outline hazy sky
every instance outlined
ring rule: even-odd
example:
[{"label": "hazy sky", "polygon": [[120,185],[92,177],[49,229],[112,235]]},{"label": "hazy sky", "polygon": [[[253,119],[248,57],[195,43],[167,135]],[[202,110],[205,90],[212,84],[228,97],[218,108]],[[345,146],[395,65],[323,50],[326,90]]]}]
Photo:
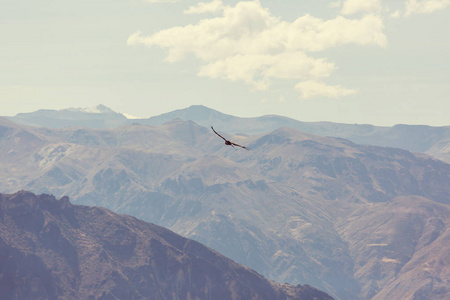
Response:
[{"label": "hazy sky", "polygon": [[378,125],[411,124],[450,125],[450,0],[266,0],[257,1],[121,0],[100,1],[96,0],[0,0],[0,115],[5,116],[42,109],[59,109],[71,107],[87,107],[103,104],[118,112],[139,117],[148,117],[197,104],[202,104],[222,112],[243,117],[278,114],[304,121],[329,121],[347,123],[368,123]]}]

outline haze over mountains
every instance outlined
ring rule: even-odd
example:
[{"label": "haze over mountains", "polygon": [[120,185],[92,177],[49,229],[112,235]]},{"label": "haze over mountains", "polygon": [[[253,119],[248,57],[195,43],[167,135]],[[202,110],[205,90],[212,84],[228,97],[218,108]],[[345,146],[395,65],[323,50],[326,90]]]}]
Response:
[{"label": "haze over mountains", "polygon": [[99,105],[91,108],[71,108],[59,110],[40,110],[30,113],[20,113],[13,117],[5,117],[17,123],[28,125],[52,128],[60,128],[70,126],[76,126],[92,128],[109,128],[122,126],[128,123],[128,118],[122,114],[113,111],[109,108],[103,105]]},{"label": "haze over mountains", "polygon": [[422,152],[443,160],[450,162],[450,126],[436,127],[421,125],[398,125],[391,127],[383,127],[364,124],[345,124],[326,122],[303,122],[289,118],[275,115],[271,115],[249,118],[242,118],[224,114],[201,105],[197,105],[156,116],[148,118],[128,118],[124,115],[113,111],[103,105],[87,109],[74,108],[59,110],[41,110],[30,113],[22,113],[8,119],[21,124],[54,128],[60,128],[68,126],[76,126],[92,128],[111,128],[136,123],[157,126],[177,118],[188,121],[192,121],[204,127],[215,126],[226,132],[233,133],[258,134],[267,133],[282,127],[288,127],[318,135],[344,138],[359,144],[366,144],[387,147],[401,148],[413,152]]},{"label": "haze over mountains", "polygon": [[237,264],[214,251],[194,241],[182,237],[164,228],[138,220],[129,216],[115,214],[103,208],[72,205],[67,197],[56,200],[53,196],[45,195],[37,196],[28,192],[21,192],[11,195],[0,194],[0,298],[4,300],[11,299],[168,299],[265,299],[270,300],[305,299],[328,300],[332,298],[322,292],[308,286],[293,286],[271,282],[255,272]]},{"label": "haze over mountains", "polygon": [[[69,195],[74,203],[104,206],[120,213],[126,213],[171,229],[182,235],[196,240],[278,282],[309,284],[323,290],[338,299],[445,299],[450,297],[449,246],[450,164],[426,155],[399,149],[356,144],[347,140],[315,135],[287,127],[256,134],[231,134],[223,129],[225,125],[215,122],[205,127],[191,121],[173,120],[158,126],[132,125],[106,129],[74,128],[49,129],[25,126],[0,118],[0,190],[9,194],[24,189],[39,193],[50,193],[58,197]],[[229,148],[208,128],[213,124],[217,130],[233,141],[250,147],[251,151]],[[447,127],[440,127],[441,132],[428,141],[441,141],[444,150]]]}]

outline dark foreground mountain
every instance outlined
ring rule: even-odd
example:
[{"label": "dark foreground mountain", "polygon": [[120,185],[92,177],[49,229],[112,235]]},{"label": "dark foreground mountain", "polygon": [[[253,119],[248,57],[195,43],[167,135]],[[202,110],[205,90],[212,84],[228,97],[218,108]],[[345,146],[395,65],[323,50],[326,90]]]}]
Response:
[{"label": "dark foreground mountain", "polygon": [[30,113],[22,113],[8,119],[23,124],[53,128],[61,128],[67,126],[80,126],[90,128],[111,128],[136,123],[144,125],[159,126],[173,119],[179,119],[187,121],[192,121],[207,128],[212,125],[225,132],[249,134],[253,135],[271,132],[283,127],[289,127],[317,135],[343,138],[361,144],[400,148],[413,152],[425,153],[442,160],[450,162],[450,126],[435,127],[422,125],[396,125],[392,127],[375,126],[366,124],[346,124],[327,122],[304,122],[282,116],[272,115],[244,118],[228,115],[201,105],[194,105],[187,108],[177,110],[148,118],[136,119],[128,119],[124,115],[114,112],[102,104],[93,109],[42,110]]},{"label": "dark foreground mountain", "polygon": [[118,215],[103,208],[72,205],[66,196],[57,201],[53,196],[43,194],[38,196],[28,192],[19,192],[15,194],[0,194],[0,298],[4,300],[13,299],[266,299],[333,299],[324,293],[309,286],[278,284],[267,280],[256,272],[237,264],[214,251],[194,241],[182,237],[164,228],[124,215]]},{"label": "dark foreground mountain", "polygon": [[69,195],[74,203],[101,206],[166,227],[186,237],[194,239],[277,282],[308,284],[325,291],[337,299],[450,299],[449,256],[450,240],[448,236],[450,225],[450,164],[422,154],[416,154],[400,149],[358,145],[347,140],[318,136],[287,128],[256,136],[234,135],[218,130],[235,142],[251,147],[249,151],[228,147],[208,128],[180,120],[168,122],[161,126],[130,125],[114,129],[96,130],[84,128],[44,129],[18,125],[0,118],[0,190],[12,193],[19,189],[31,190],[36,193],[50,193],[58,196]]}]

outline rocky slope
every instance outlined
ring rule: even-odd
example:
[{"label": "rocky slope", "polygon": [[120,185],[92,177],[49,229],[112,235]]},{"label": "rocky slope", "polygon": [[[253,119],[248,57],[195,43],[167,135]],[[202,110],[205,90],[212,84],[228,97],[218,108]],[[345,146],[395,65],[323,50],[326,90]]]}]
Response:
[{"label": "rocky slope", "polygon": [[[420,295],[450,295],[441,285],[448,281],[448,263],[443,252],[441,262],[434,261],[440,250],[450,246],[446,237],[450,217],[445,212],[450,202],[450,165],[436,159],[399,149],[357,145],[347,140],[316,136],[285,127],[268,134],[251,136],[223,134],[232,140],[250,147],[251,151],[229,148],[208,128],[201,127],[192,122],[172,121],[161,126],[132,125],[108,130],[69,128],[53,130],[19,126],[3,120],[0,142],[0,188],[9,193],[23,188],[38,193],[51,193],[58,196],[69,195],[74,202],[102,206],[161,225],[202,243],[276,281],[314,285],[339,299],[369,299],[403,292],[407,287],[411,300]],[[419,247],[419,241],[429,240],[427,246]],[[414,280],[428,282],[425,288]],[[430,270],[423,273],[424,264]]]},{"label": "rocky slope", "polygon": [[43,194],[38,196],[28,192],[20,192],[10,195],[0,194],[0,299],[9,299],[306,299],[333,299],[324,293],[309,286],[293,286],[271,282],[255,272],[237,264],[214,251],[198,243],[180,236],[164,228],[124,215],[118,215],[103,208],[72,205],[66,196],[57,201],[53,196]]},{"label": "rocky slope", "polygon": [[357,210],[350,214],[348,219],[338,224],[338,230],[345,240],[349,241],[349,250],[354,260],[357,271],[354,276],[361,284],[361,297],[366,299],[448,299],[450,292],[448,269],[450,264],[449,238],[450,232],[449,222],[450,210],[449,205],[442,205],[418,196],[397,197],[386,203],[377,203]]}]

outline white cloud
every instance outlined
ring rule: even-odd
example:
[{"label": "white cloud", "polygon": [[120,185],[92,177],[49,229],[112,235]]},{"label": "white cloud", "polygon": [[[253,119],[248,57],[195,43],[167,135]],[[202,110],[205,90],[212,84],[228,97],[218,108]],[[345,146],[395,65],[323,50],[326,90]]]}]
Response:
[{"label": "white cloud", "polygon": [[321,97],[334,98],[339,98],[339,97],[351,95],[356,93],[356,90],[348,89],[338,85],[331,86],[321,82],[310,80],[301,82],[294,87],[301,92],[301,98],[306,99]]},{"label": "white cloud", "polygon": [[206,76],[214,78],[222,78],[234,81],[242,81],[253,86],[255,88],[261,90],[267,89],[271,78],[290,79],[300,79],[319,78],[328,77],[335,68],[334,64],[326,62],[324,59],[314,59],[301,52],[290,52],[274,55],[237,55],[214,61],[201,67],[199,74],[201,76]]},{"label": "white cloud", "polygon": [[367,15],[359,19],[349,19],[339,16],[334,19],[326,21],[307,15],[298,19],[287,26],[280,26],[278,32],[273,32],[282,38],[289,49],[297,49],[307,51],[319,51],[338,46],[348,44],[371,45],[375,45],[383,47],[387,45],[387,40],[383,32],[383,22],[381,18],[373,15]]},{"label": "white cloud", "polygon": [[179,0],[143,0],[144,2],[155,3],[174,3],[178,1]]},{"label": "white cloud", "polygon": [[393,8],[399,4],[391,1],[383,1],[384,7],[382,4],[382,0],[338,0],[335,2],[331,2],[330,7],[342,7],[340,12],[344,15],[351,15],[357,13],[379,13],[386,12],[391,16],[389,17],[397,18],[401,16],[409,16],[413,14],[426,14],[447,8],[450,4],[450,0],[404,0],[405,12],[401,14],[399,8]]},{"label": "white cloud", "polygon": [[406,3],[406,9],[405,16],[409,16],[412,14],[426,14],[431,13],[435,11],[444,9],[450,6],[450,0],[424,0],[420,1],[416,0],[408,0]]},{"label": "white cloud", "polygon": [[398,10],[394,12],[389,15],[393,18],[399,18],[400,16],[400,11]]},{"label": "white cloud", "polygon": [[381,4],[381,0],[346,0],[343,4],[341,14],[348,15],[361,12],[379,12],[382,8]]},{"label": "white cloud", "polygon": [[194,6],[191,6],[189,9],[184,11],[185,14],[195,14],[212,13],[216,13],[221,11],[225,8],[221,0],[214,0],[211,2],[201,2]]},{"label": "white cloud", "polygon": [[[233,6],[224,6],[220,0],[196,5],[185,12],[196,13],[212,11],[221,12],[219,16],[201,19],[198,23],[166,29],[149,36],[143,36],[139,31],[130,36],[127,43],[131,45],[143,44],[149,47],[158,46],[168,50],[167,61],[172,62],[183,60],[187,54],[193,54],[202,64],[197,75],[244,82],[259,90],[267,89],[273,79],[298,79],[302,81],[317,80],[330,76],[336,66],[323,58],[312,58],[307,53],[320,51],[347,44],[386,46],[387,40],[383,32],[383,21],[379,16],[367,15],[359,19],[348,19],[341,16],[328,20],[324,20],[307,15],[301,16],[293,22],[286,22],[272,15],[269,10],[261,6],[260,1],[242,1]],[[331,96],[348,94],[348,89],[333,87],[334,93],[328,91],[324,93]],[[311,91],[305,95],[314,95]]]}]

